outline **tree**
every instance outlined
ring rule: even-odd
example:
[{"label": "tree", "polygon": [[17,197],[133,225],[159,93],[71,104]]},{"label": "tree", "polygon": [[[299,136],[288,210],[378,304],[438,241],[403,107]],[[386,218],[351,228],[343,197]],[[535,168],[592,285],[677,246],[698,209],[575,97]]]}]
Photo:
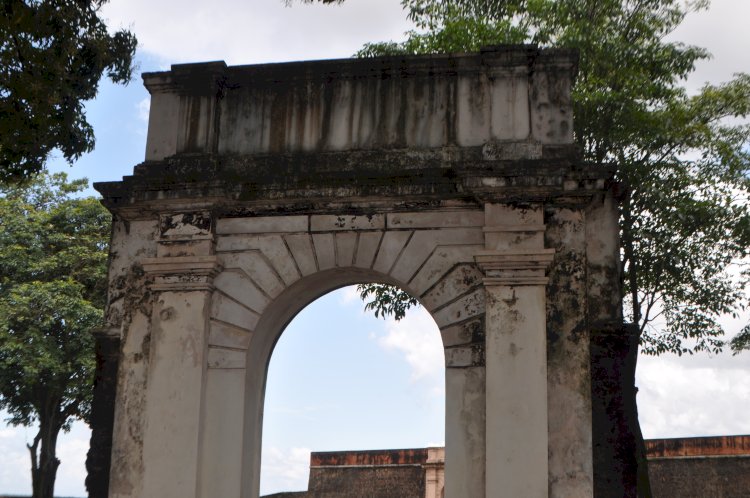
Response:
[{"label": "tree", "polygon": [[86,188],[87,180],[67,181],[64,173],[41,175],[27,185],[0,188],[0,340],[0,408],[8,410],[10,424],[28,426],[38,423],[38,431],[29,447],[34,498],[52,498],[57,468],[60,462],[56,457],[56,442],[60,430],[68,430],[73,419],[87,419],[90,408],[95,361],[91,329],[101,324],[106,293],[106,268],[111,216],[95,198],[73,198],[74,194]]},{"label": "tree", "polygon": [[[724,345],[719,317],[748,307],[750,228],[750,126],[737,120],[750,114],[750,75],[740,74],[728,83],[704,86],[696,95],[689,95],[683,85],[697,61],[710,57],[706,50],[665,40],[691,11],[706,8],[708,2],[696,2],[687,7],[675,0],[456,0],[406,0],[402,3],[420,31],[410,31],[406,41],[367,44],[357,55],[362,56],[414,53],[473,51],[490,44],[529,42],[544,46],[576,47],[580,52],[580,71],[574,88],[575,138],[588,162],[614,162],[619,166],[618,179],[627,186],[629,195],[622,204],[620,213],[626,308],[631,322],[638,324],[642,350],[650,355],[670,352],[681,354],[704,350],[718,352]],[[389,302],[404,302],[405,296],[389,295]],[[375,291],[374,287],[362,288],[363,298]],[[734,341],[735,349],[745,342]]]},{"label": "tree", "polygon": [[115,83],[126,83],[131,79],[136,40],[133,34],[123,29],[110,34],[98,11],[107,0],[4,0],[0,20],[0,183],[19,182],[42,170],[51,151],[57,147],[69,164],[94,147],[94,131],[86,119],[84,102],[96,96],[100,79],[104,73]]},{"label": "tree", "polygon": [[[748,309],[750,276],[750,128],[745,119],[750,111],[750,75],[738,73],[733,80],[719,85],[705,85],[697,94],[689,95],[683,85],[698,61],[710,57],[706,50],[667,40],[689,13],[709,7],[706,0],[686,3],[674,0],[403,0],[402,4],[418,29],[408,32],[406,41],[369,43],[356,55],[363,56],[475,51],[486,45],[509,43],[533,43],[543,47],[558,46],[576,48],[580,54],[579,73],[573,91],[575,138],[588,162],[618,164],[617,178],[626,188],[628,194],[620,205],[621,249],[624,278],[623,303],[629,319],[635,326],[641,350],[647,354],[717,352],[725,346],[719,316]],[[359,287],[367,308],[383,314],[410,307],[412,297],[398,289],[376,283]],[[640,496],[650,496],[642,445],[638,479]],[[735,352],[750,348],[750,324],[730,343]],[[641,441],[634,396],[629,408],[636,439]],[[632,351],[625,370],[634,372],[637,350]]]}]

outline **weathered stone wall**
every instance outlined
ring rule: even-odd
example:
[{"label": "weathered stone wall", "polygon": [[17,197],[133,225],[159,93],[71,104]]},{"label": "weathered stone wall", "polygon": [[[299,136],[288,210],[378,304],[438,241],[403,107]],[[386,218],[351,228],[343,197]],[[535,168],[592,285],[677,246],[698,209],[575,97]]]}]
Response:
[{"label": "weathered stone wall", "polygon": [[[356,59],[228,67],[222,63],[174,65],[169,72],[144,74],[145,83],[152,95],[149,135],[146,159],[155,160],[180,153],[215,152],[222,154],[242,154],[368,150],[388,148],[434,148],[446,146],[487,146],[494,154],[533,158],[541,155],[541,144],[564,144],[572,142],[572,115],[569,98],[574,64],[570,57],[561,57],[564,51],[540,51],[534,47],[501,47],[459,58],[449,55],[370,59],[364,63]],[[515,141],[524,145],[507,146]]]},{"label": "weathered stone wall", "polygon": [[494,47],[475,54],[226,67],[223,63],[179,65],[166,72],[143,76],[152,96],[146,160],[122,181],[96,184],[114,218],[107,327],[120,333],[121,349],[113,439],[110,497],[205,498],[215,496],[257,497],[266,371],[274,345],[292,317],[314,299],[339,286],[372,281],[394,284],[418,297],[440,327],[446,356],[446,494],[449,498],[548,497],[592,496],[593,487],[589,342],[593,330],[620,320],[616,210],[609,190],[613,167],[583,164],[572,140],[570,90],[576,63],[574,52],[521,47]]}]

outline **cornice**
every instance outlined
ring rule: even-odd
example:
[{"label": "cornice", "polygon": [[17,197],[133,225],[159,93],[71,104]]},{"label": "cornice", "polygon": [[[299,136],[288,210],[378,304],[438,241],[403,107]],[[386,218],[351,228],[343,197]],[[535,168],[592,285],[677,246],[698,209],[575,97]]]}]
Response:
[{"label": "cornice", "polygon": [[245,156],[197,155],[174,156],[163,161],[144,163],[136,167],[134,174],[118,182],[95,183],[95,188],[102,193],[104,206],[126,219],[138,219],[185,206],[240,215],[250,212],[283,213],[307,205],[311,211],[342,203],[354,206],[381,202],[383,206],[458,201],[479,204],[490,202],[516,203],[541,202],[546,204],[585,205],[607,189],[614,173],[613,166],[579,163],[573,147],[564,152],[559,148],[550,149],[549,156],[534,160],[499,161],[482,159],[482,148],[437,149],[423,150],[406,149],[317,153],[273,154]]}]

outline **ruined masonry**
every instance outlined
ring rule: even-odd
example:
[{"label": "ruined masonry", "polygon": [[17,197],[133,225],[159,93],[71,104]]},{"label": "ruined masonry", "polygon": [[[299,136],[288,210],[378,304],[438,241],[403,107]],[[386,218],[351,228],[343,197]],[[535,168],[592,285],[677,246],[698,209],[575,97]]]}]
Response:
[{"label": "ruined masonry", "polygon": [[440,327],[446,358],[445,498],[592,497],[596,492],[595,442],[592,438],[591,340],[601,331],[615,330],[620,322],[617,211],[610,189],[613,168],[583,164],[574,144],[570,90],[576,67],[575,52],[520,46],[491,48],[473,54],[324,61],[228,67],[222,62],[174,65],[169,72],[143,74],[151,105],[145,162],[121,181],[95,184],[114,217],[106,327],[97,333],[110,362],[97,387],[99,404],[90,459],[90,478],[115,498],[257,498],[266,371],[276,341],[295,314],[319,296],[341,286],[365,282],[393,283],[417,297]]}]

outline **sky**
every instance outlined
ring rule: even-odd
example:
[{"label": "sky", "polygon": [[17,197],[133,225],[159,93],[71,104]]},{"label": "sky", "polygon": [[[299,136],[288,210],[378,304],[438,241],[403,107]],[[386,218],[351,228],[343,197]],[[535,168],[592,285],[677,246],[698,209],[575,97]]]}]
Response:
[{"label": "sky", "polygon": [[[261,493],[306,489],[310,451],[438,446],[444,442],[444,368],[439,333],[429,314],[418,308],[400,322],[378,319],[365,311],[353,288],[345,288],[322,297],[303,310],[287,328],[275,349],[270,366],[266,400],[261,483]],[[410,26],[398,0],[349,0],[340,6],[300,5],[285,6],[283,0],[160,0],[112,0],[102,10],[111,27],[124,27],[134,31],[139,40],[137,77],[126,88],[103,82],[98,98],[85,106],[97,138],[97,148],[70,168],[59,157],[52,160],[50,169],[67,171],[72,178],[87,177],[93,181],[115,181],[128,174],[144,157],[149,98],[140,81],[140,72],[165,70],[173,63],[225,60],[229,65],[349,57],[367,41],[399,40]],[[737,356],[726,353],[719,355],[640,357],[637,378],[640,420],[645,438],[735,434],[750,434],[750,353]],[[711,11],[691,16],[674,35],[674,39],[708,48],[714,59],[700,64],[686,86],[694,91],[706,82],[723,82],[735,72],[750,72],[750,32],[745,24],[750,16],[750,3],[746,0],[713,0]],[[25,445],[34,437],[35,429],[0,426],[0,493],[30,493],[29,457]],[[58,442],[58,454],[62,462],[58,472],[57,494],[61,496],[85,496],[85,457],[90,432],[79,422]],[[743,321],[726,319],[727,330],[736,334]]]}]

